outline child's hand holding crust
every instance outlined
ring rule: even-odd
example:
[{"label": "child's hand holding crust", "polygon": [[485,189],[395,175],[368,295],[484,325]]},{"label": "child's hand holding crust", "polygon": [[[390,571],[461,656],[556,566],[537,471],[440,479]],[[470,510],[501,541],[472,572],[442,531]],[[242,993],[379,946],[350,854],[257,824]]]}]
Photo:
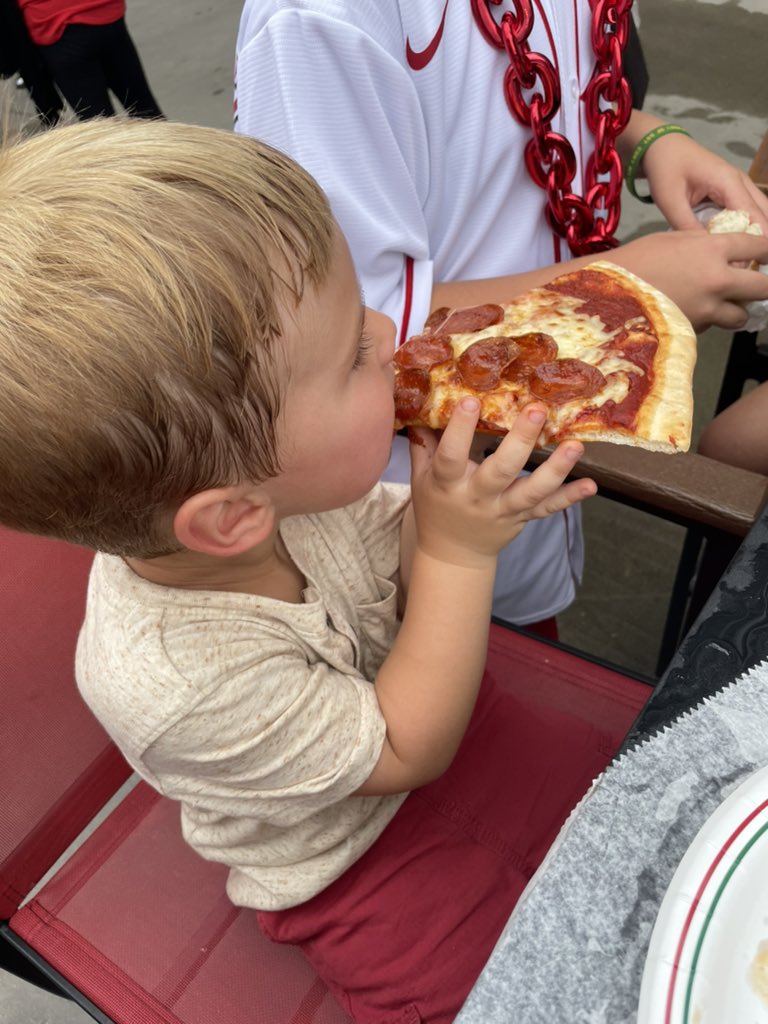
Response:
[{"label": "child's hand holding crust", "polygon": [[545,462],[528,476],[520,476],[539,435],[546,414],[543,407],[534,403],[523,410],[494,453],[478,465],[470,460],[470,450],[480,412],[480,402],[471,398],[459,402],[440,440],[431,431],[419,430],[419,442],[411,446],[413,499],[418,546],[425,554],[450,564],[471,568],[493,564],[499,552],[521,532],[526,522],[561,511],[594,494],[597,489],[591,480],[580,480],[565,485],[564,480],[584,450],[580,443],[571,441],[561,444]]},{"label": "child's hand holding crust", "polygon": [[[721,209],[714,204],[704,204],[695,211],[710,234],[743,233],[759,236],[763,235],[762,227],[758,223],[752,222],[748,211],[744,210]],[[768,324],[768,301],[762,300],[744,304],[749,318],[741,329],[746,331],[757,332],[764,329]],[[768,274],[768,264],[759,264],[757,260],[740,264],[740,266],[759,271]]]}]

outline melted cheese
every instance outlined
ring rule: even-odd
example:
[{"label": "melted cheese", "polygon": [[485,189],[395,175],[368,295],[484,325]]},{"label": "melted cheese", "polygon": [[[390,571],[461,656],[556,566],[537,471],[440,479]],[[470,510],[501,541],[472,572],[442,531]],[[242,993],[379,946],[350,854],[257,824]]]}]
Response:
[{"label": "melted cheese", "polygon": [[[536,302],[529,302],[523,297],[507,308],[503,322],[478,332],[452,335],[451,340],[456,358],[472,345],[482,340],[505,336],[512,337],[533,333],[546,333],[554,339],[558,347],[558,358],[578,359],[599,368],[607,380],[600,392],[588,400],[588,405],[598,409],[609,401],[620,404],[628,394],[630,376],[645,375],[641,367],[610,350],[610,344],[619,332],[606,330],[600,318],[579,313],[580,300],[561,295],[554,296],[547,302],[542,302],[540,293]],[[521,407],[534,399],[521,384],[500,381],[499,390],[491,394],[480,393],[483,401],[481,417],[499,428],[508,429]],[[436,368],[432,371],[435,378],[429,409],[438,419],[438,411],[453,408],[455,389],[461,382],[454,369]],[[560,405],[551,405],[547,431],[554,435],[584,410],[584,398],[578,398]],[[642,317],[636,317],[626,327],[640,329],[648,322]]]},{"label": "melted cheese", "polygon": [[[608,330],[599,316],[585,314],[579,311],[583,304],[580,298],[539,291],[518,298],[506,307],[502,322],[476,332],[456,333],[450,336],[456,361],[471,346],[484,340],[540,333],[550,335],[558,345],[557,358],[580,360],[598,368],[606,380],[599,393],[586,399],[578,397],[561,404],[547,403],[550,413],[543,433],[552,438],[578,418],[581,423],[590,422],[589,409],[595,410],[595,424],[600,425],[599,409],[609,401],[619,405],[629,394],[630,378],[645,375],[643,368],[618,354],[610,346],[618,334],[625,331],[633,332],[638,340],[649,332],[646,317],[638,316],[614,330]],[[520,409],[535,398],[523,383],[502,381],[490,392],[476,391],[482,402],[481,417],[488,426],[500,430],[508,430]],[[465,387],[455,364],[433,367],[431,394],[422,411],[422,418],[435,427],[440,427],[455,405],[457,393],[462,393]]]},{"label": "melted cheese", "polygon": [[[558,358],[576,358],[598,367],[606,375],[623,370],[627,373],[638,373],[638,367],[630,361],[622,359],[612,352],[606,353],[606,348],[619,332],[607,330],[599,317],[586,315],[578,312],[581,300],[559,295],[543,303],[540,296],[536,302],[528,301],[525,296],[515,300],[515,304],[507,308],[504,321],[480,332],[451,335],[451,341],[457,358],[471,345],[484,339],[506,336],[513,337],[533,333],[546,333],[554,339],[558,347]],[[637,316],[625,326],[636,329],[648,322]]]}]

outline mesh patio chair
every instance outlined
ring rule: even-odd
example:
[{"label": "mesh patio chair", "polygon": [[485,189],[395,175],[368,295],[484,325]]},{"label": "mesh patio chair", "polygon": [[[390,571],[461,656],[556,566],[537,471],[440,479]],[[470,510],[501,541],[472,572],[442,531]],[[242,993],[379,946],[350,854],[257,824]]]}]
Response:
[{"label": "mesh patio chair", "polygon": [[[127,1024],[341,1024],[349,1019],[296,949],[273,945],[259,933],[253,912],[234,907],[224,894],[225,868],[200,859],[181,839],[178,807],[140,782],[130,787],[128,767],[80,699],[73,678],[74,647],[83,610],[90,553],[61,543],[0,530],[0,779],[0,967],[78,1002],[97,1022]],[[494,624],[487,666],[525,707],[540,715],[550,709],[589,721],[600,730],[606,765],[652,691],[646,684],[559,647]],[[65,859],[60,857],[84,828],[88,835]],[[100,811],[103,819],[93,831],[87,827]]]}]

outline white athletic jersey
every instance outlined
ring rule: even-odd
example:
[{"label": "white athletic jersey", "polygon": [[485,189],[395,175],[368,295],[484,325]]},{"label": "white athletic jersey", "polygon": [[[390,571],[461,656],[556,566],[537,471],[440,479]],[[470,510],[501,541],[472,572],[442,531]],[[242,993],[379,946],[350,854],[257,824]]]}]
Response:
[{"label": "white athletic jersey", "polygon": [[[291,155],[312,173],[324,189],[348,241],[368,305],[387,313],[396,323],[400,342],[420,329],[430,309],[433,282],[492,277],[548,266],[559,258],[559,247],[544,219],[544,193],[531,182],[522,156],[530,135],[509,113],[502,86],[507,57],[484,39],[474,21],[469,0],[245,0],[237,44],[236,87],[236,130],[262,139]],[[554,615],[570,603],[583,558],[579,514],[572,513],[529,524],[520,539],[502,554],[493,611],[521,624]],[[560,71],[562,102],[552,127],[571,140],[579,163],[573,190],[581,192],[581,169],[593,145],[579,101],[592,73],[588,0],[541,0],[535,4],[531,48],[548,56]],[[497,17],[509,4],[493,8]]]}]

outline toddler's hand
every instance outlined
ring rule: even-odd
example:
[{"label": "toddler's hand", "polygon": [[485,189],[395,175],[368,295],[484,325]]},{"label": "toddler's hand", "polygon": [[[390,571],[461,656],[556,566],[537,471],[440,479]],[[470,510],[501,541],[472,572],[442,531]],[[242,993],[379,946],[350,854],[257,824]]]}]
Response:
[{"label": "toddler's hand", "polygon": [[565,484],[564,479],[583,452],[582,444],[572,441],[562,443],[546,461],[528,476],[519,477],[539,436],[547,411],[539,404],[531,404],[523,410],[495,452],[478,465],[471,461],[469,455],[480,412],[480,401],[467,397],[458,404],[440,440],[431,431],[419,430],[411,446],[413,503],[419,549],[439,560],[468,567],[484,567],[495,560],[500,550],[519,534],[528,520],[552,515],[596,493],[594,481],[584,479]]}]

